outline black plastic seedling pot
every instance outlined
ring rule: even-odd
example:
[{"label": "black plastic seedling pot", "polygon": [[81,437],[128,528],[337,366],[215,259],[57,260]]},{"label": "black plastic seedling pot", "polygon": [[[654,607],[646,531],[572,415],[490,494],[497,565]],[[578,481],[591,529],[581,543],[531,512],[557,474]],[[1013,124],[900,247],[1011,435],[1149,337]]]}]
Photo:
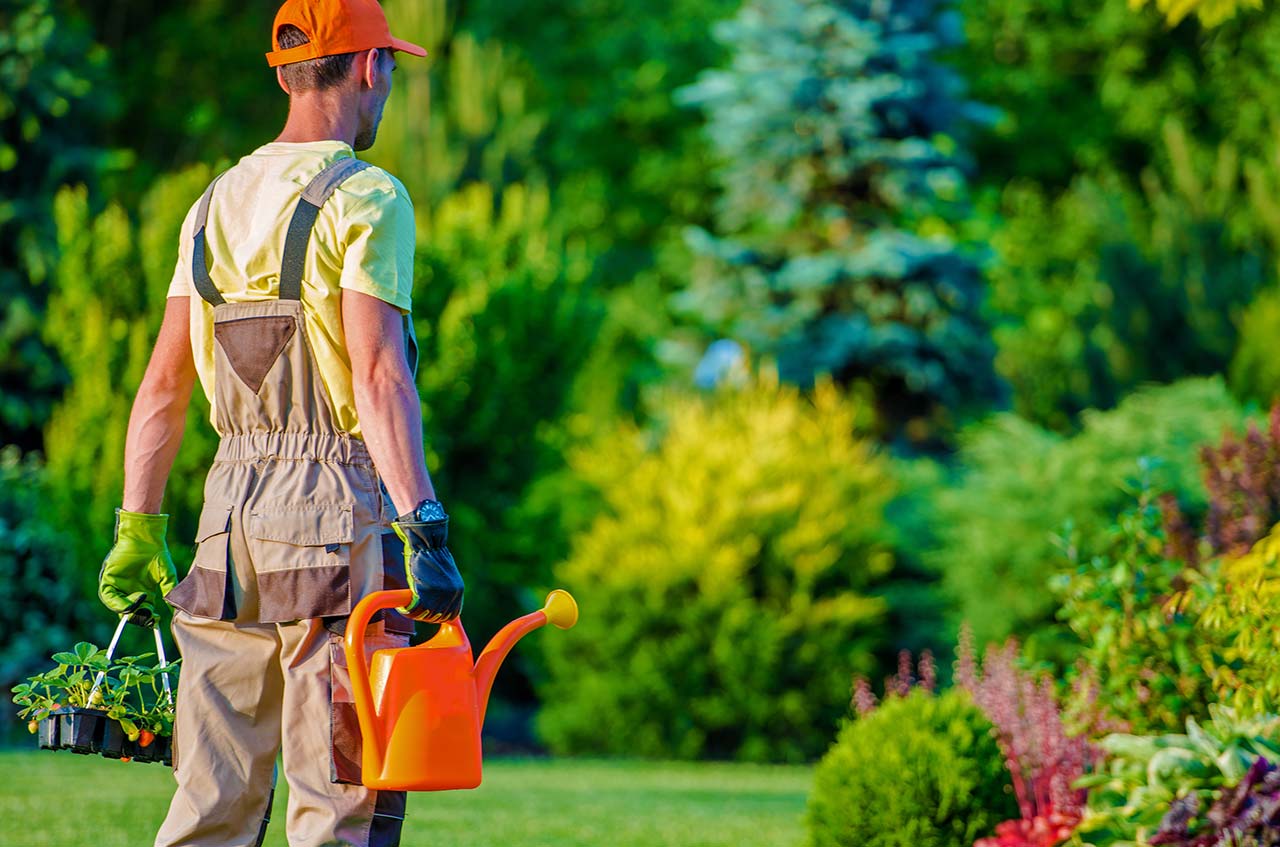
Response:
[{"label": "black plastic seedling pot", "polygon": [[65,708],[54,712],[39,722],[38,735],[40,749],[67,750],[81,754],[95,754],[114,759],[126,758],[141,762],[158,762],[171,766],[171,739],[166,736],[157,736],[145,747],[138,742],[129,740],[120,724],[101,710]]},{"label": "black plastic seedling pot", "polygon": [[125,755],[131,755],[134,761],[145,762],[160,762],[171,765],[170,738],[163,736],[155,736],[151,743],[144,747],[137,741],[125,741],[126,746],[132,753],[126,752]]},{"label": "black plastic seedling pot", "polygon": [[51,715],[39,721],[38,730],[39,748],[44,749],[55,750],[60,749],[59,739],[60,717]]},{"label": "black plastic seedling pot", "polygon": [[61,748],[88,755],[100,751],[106,723],[110,719],[101,710],[79,709],[64,709],[53,713],[59,716],[59,736]]}]

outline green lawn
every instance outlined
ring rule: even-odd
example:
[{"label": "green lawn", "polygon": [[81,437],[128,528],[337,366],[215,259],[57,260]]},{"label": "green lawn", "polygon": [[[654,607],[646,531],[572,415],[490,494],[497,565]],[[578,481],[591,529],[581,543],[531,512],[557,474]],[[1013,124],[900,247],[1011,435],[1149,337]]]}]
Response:
[{"label": "green lawn", "polygon": [[[525,760],[487,761],[484,784],[476,791],[411,794],[403,847],[588,847],[726,847],[750,844],[797,847],[803,840],[802,816],[812,773],[810,768],[707,764]],[[158,765],[116,762],[64,752],[0,752],[0,769],[9,774],[0,785],[0,847],[147,847],[166,810],[172,787],[170,771]],[[283,828],[284,796],[277,796],[268,846],[286,847]]]}]

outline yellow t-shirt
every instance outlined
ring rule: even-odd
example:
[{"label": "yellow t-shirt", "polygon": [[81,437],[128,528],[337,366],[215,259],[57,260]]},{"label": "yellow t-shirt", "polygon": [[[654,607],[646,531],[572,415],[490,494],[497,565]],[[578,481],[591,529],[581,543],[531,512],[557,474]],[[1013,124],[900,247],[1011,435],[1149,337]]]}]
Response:
[{"label": "yellow t-shirt", "polygon": [[[360,436],[340,306],[341,289],[356,290],[394,305],[406,315],[411,308],[415,231],[413,207],[404,184],[381,168],[370,167],[347,178],[321,208],[313,228],[304,265],[302,299],[308,343],[333,406],[339,430]],[[205,231],[211,278],[227,303],[276,298],[286,231],[303,187],[317,174],[336,160],[356,155],[346,142],[329,140],[312,142],[271,142],[255,150],[222,175],[214,190]],[[190,296],[192,346],[199,379],[211,405],[215,403],[213,309],[195,290],[191,277],[192,230],[198,198],[182,225],[177,264],[167,296]],[[405,320],[406,331],[412,333],[412,321]]]}]

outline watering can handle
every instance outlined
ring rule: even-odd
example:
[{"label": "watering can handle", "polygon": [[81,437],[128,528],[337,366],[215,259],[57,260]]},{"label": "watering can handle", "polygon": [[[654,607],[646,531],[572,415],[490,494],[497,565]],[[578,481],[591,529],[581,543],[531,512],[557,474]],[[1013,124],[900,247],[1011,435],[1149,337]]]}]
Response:
[{"label": "watering can handle", "polygon": [[412,591],[408,589],[378,591],[371,593],[360,601],[350,615],[344,637],[348,669],[359,720],[362,727],[374,725],[373,697],[369,677],[369,670],[365,649],[365,632],[373,615],[380,610],[408,606],[412,601]]}]

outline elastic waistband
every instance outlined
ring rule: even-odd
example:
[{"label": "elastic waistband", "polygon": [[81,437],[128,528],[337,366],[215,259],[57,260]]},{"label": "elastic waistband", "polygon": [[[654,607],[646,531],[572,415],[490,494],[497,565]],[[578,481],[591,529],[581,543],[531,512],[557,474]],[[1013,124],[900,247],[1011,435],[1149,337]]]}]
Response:
[{"label": "elastic waistband", "polygon": [[222,437],[214,461],[231,462],[269,460],[273,459],[330,462],[343,464],[372,466],[372,461],[362,440],[345,433],[273,432],[229,434]]}]

